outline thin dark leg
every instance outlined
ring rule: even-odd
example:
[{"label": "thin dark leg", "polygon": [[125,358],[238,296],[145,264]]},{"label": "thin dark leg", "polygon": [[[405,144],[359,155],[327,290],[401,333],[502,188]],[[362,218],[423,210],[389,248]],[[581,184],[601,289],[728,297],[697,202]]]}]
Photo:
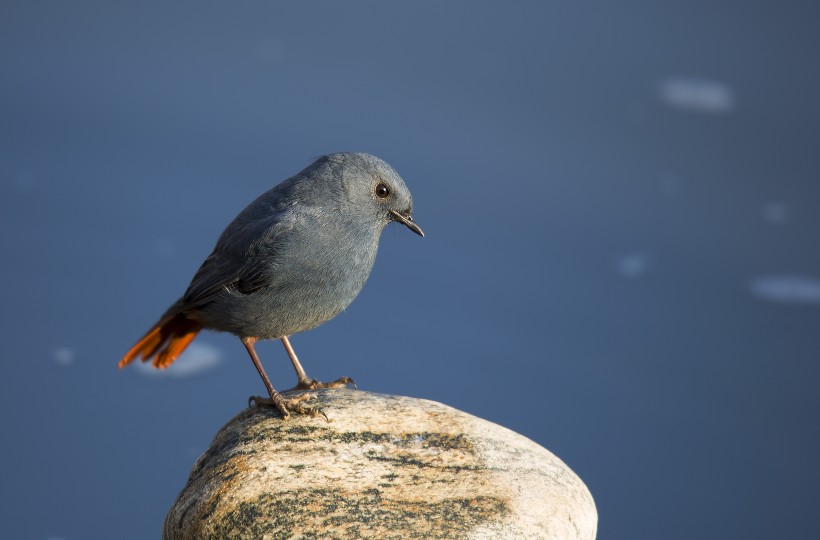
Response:
[{"label": "thin dark leg", "polygon": [[310,380],[300,363],[290,342],[287,336],[283,336],[281,340],[288,354],[296,373],[300,385]]},{"label": "thin dark leg", "polygon": [[342,377],[338,380],[327,383],[314,380],[307,376],[305,371],[300,363],[290,342],[287,336],[283,336],[281,340],[289,356],[298,378],[298,384],[294,389],[338,388],[342,388],[352,384],[355,389],[355,382],[349,377]]},{"label": "thin dark leg", "polygon": [[276,394],[278,394],[269,379],[255,351],[254,346],[258,339],[253,337],[243,337],[241,340],[252,360],[272,400]]},{"label": "thin dark leg", "polygon": [[303,394],[290,399],[286,399],[278,392],[274,388],[264,370],[256,352],[254,346],[258,339],[254,337],[244,337],[240,339],[244,345],[265,385],[270,397],[266,398],[253,396],[249,399],[249,404],[254,403],[257,405],[273,405],[282,413],[283,418],[287,419],[291,412],[316,416],[320,414],[325,415],[322,411],[316,407],[303,405],[302,402],[310,399],[310,394]]}]

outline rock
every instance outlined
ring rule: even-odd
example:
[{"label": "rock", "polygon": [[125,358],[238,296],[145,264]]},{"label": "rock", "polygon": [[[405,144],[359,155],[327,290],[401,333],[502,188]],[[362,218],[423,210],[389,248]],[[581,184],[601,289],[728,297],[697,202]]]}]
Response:
[{"label": "rock", "polygon": [[330,419],[293,415],[285,422],[274,408],[254,407],[241,412],[219,431],[208,450],[195,463],[188,481],[166,517],[163,535],[164,540],[214,538],[315,539],[319,538],[438,539],[515,539],[594,539],[598,519],[592,496],[579,478],[555,456],[529,439],[495,424],[432,401],[342,389],[312,391],[318,403]]}]

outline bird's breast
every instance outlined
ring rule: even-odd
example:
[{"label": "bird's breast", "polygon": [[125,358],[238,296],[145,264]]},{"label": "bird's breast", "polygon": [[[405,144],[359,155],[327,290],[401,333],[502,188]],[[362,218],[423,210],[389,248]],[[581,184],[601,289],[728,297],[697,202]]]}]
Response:
[{"label": "bird's breast", "polygon": [[376,257],[380,229],[374,232],[354,227],[335,227],[332,234],[324,230],[317,234],[306,233],[301,227],[294,230],[269,258],[269,285],[247,295],[224,293],[212,308],[220,311],[219,320],[229,323],[218,330],[270,339],[289,335],[315,327],[329,320],[346,308],[360,292],[368,278]]}]

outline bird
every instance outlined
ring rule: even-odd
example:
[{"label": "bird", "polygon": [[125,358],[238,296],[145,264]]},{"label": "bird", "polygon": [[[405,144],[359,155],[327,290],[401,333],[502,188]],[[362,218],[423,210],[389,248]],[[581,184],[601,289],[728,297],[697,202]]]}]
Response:
[{"label": "bird", "polygon": [[298,382],[294,389],[336,388],[355,383],[347,376],[325,384],[308,377],[293,349],[288,337],[318,326],[334,317],[347,307],[361,291],[372,269],[383,229],[392,222],[400,223],[423,238],[424,233],[412,216],[412,196],[399,174],[383,160],[367,153],[343,152],[323,155],[297,174],[283,181],[257,198],[238,214],[222,233],[213,250],[198,269],[185,292],[120,360],[118,366],[122,368],[139,359],[161,369],[169,367],[203,329],[234,334],[239,337],[264,383],[269,397],[250,397],[249,402],[259,406],[274,406],[286,419],[290,413],[316,415],[322,412],[306,403],[307,394],[287,399],[273,387],[255,350],[255,344],[261,340],[281,340],[296,372]]}]

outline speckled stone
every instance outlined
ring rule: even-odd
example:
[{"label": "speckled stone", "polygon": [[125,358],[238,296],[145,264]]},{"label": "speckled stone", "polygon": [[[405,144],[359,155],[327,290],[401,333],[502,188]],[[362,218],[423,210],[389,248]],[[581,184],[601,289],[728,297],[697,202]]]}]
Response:
[{"label": "speckled stone", "polygon": [[285,422],[274,408],[254,407],[241,412],[221,429],[206,452],[196,461],[187,483],[167,515],[163,533],[164,540],[214,538],[321,539],[594,539],[598,518],[593,500],[586,486],[563,462],[539,445],[510,430],[436,402],[343,389],[313,391],[314,398],[330,419],[293,415]]}]

